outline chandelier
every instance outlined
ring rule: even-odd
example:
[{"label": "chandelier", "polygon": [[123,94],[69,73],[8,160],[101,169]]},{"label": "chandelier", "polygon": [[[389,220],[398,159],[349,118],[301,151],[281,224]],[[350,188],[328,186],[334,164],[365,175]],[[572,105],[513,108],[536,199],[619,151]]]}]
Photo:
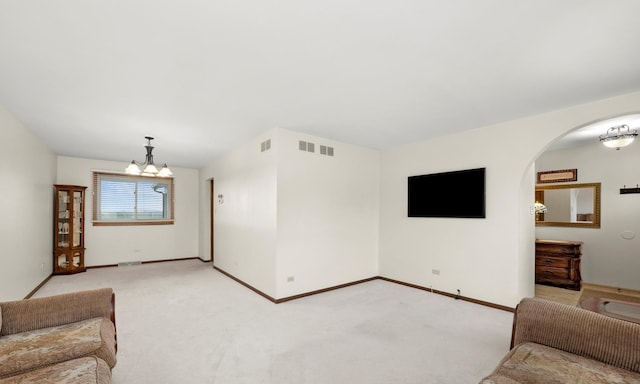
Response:
[{"label": "chandelier", "polygon": [[617,151],[622,147],[624,147],[632,143],[637,135],[638,135],[636,130],[631,131],[628,125],[622,125],[615,127],[609,128],[606,134],[599,136],[600,141],[607,147],[612,148],[616,148]]},{"label": "chandelier", "polygon": [[147,143],[145,146],[146,150],[146,154],[145,161],[141,163],[134,160],[133,159],[125,171],[127,174],[136,175],[146,176],[169,177],[173,176],[173,174],[165,162],[159,171],[154,163],[153,158],[152,152],[154,148],[151,144],[151,142],[154,138],[149,136],[145,136]]}]

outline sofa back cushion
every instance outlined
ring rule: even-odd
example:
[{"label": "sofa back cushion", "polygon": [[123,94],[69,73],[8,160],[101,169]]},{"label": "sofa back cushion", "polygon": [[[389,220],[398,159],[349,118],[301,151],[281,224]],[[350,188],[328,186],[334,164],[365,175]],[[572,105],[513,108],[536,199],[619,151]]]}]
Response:
[{"label": "sofa back cushion", "polygon": [[545,300],[526,298],[521,301],[516,310],[512,342],[513,346],[528,342],[536,343],[563,350],[575,354],[604,362],[617,367],[634,371],[640,373],[640,324],[624,321],[606,316],[580,308]]},{"label": "sofa back cushion", "polygon": [[94,290],[82,291],[46,297],[0,303],[3,316],[2,328],[0,328],[0,335],[6,335],[18,333],[65,324],[97,317],[102,317],[114,320],[114,312],[113,291],[110,287]]}]

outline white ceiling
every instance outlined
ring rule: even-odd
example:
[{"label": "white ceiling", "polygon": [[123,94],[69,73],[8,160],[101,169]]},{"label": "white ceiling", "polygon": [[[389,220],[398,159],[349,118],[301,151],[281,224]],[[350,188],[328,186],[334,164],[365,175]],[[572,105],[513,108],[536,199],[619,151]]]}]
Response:
[{"label": "white ceiling", "polygon": [[556,140],[549,146],[548,150],[553,150],[593,144],[599,142],[599,136],[605,135],[610,128],[619,127],[623,125],[627,125],[632,133],[640,131],[640,114],[634,114],[628,114],[612,118],[605,119],[587,124],[572,131],[560,138]]},{"label": "white ceiling", "polygon": [[61,155],[120,161],[142,160],[144,135],[156,136],[154,157],[175,166],[200,167],[238,145],[271,128],[280,127],[373,148],[386,148],[634,91],[640,90],[640,33],[638,29],[640,1],[634,0],[274,0],[57,0],[0,0],[0,103]]}]

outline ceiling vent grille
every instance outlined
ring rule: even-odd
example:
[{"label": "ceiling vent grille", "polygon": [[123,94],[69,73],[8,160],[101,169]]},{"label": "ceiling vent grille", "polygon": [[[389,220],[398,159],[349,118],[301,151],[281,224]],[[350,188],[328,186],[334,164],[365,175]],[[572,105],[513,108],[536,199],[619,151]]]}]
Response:
[{"label": "ceiling vent grille", "polygon": [[310,142],[306,142],[301,140],[299,142],[299,150],[313,153],[315,152],[315,144]]},{"label": "ceiling vent grille", "polygon": [[264,152],[269,150],[270,148],[271,150],[271,140],[269,139],[261,143],[261,152]]},{"label": "ceiling vent grille", "polygon": [[[299,150],[308,152],[315,153],[315,144],[310,142],[306,142],[301,140],[299,142]],[[323,145],[319,145],[319,154],[329,156],[334,156],[334,148],[329,146]]]},{"label": "ceiling vent grille", "polygon": [[334,148],[332,147],[327,146],[323,145],[320,145],[320,153],[321,155],[334,156]]}]

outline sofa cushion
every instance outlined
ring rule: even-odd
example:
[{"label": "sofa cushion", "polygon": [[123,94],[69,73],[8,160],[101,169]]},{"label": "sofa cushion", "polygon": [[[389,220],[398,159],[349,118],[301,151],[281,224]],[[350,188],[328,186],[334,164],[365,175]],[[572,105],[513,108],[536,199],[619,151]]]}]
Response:
[{"label": "sofa cushion", "polygon": [[8,335],[0,337],[0,378],[24,372],[63,361],[86,356],[96,356],[105,361],[111,369],[116,364],[115,345],[115,330],[112,322],[104,318],[94,318],[73,323]]},{"label": "sofa cushion", "polygon": [[62,325],[93,318],[104,317],[112,320],[115,325],[114,300],[114,292],[109,288],[75,292],[45,297],[35,298],[5,302],[0,302],[3,315],[3,322],[0,335],[2,336]]},{"label": "sofa cushion", "polygon": [[599,361],[625,369],[640,373],[640,325],[606,316],[580,308],[551,301],[533,298],[525,298],[518,305],[515,316],[516,323],[512,337],[513,346],[529,342],[545,345]]},{"label": "sofa cushion", "polygon": [[626,383],[640,383],[640,373],[626,370],[591,359],[557,349],[534,343],[525,343],[517,346],[508,353],[491,375],[483,380],[481,384],[505,384],[528,383],[560,384],[573,383],[579,384]]},{"label": "sofa cushion", "polygon": [[111,381],[111,371],[108,365],[101,359],[94,357],[85,357],[67,361],[6,378],[0,380],[0,384],[109,384]]}]

